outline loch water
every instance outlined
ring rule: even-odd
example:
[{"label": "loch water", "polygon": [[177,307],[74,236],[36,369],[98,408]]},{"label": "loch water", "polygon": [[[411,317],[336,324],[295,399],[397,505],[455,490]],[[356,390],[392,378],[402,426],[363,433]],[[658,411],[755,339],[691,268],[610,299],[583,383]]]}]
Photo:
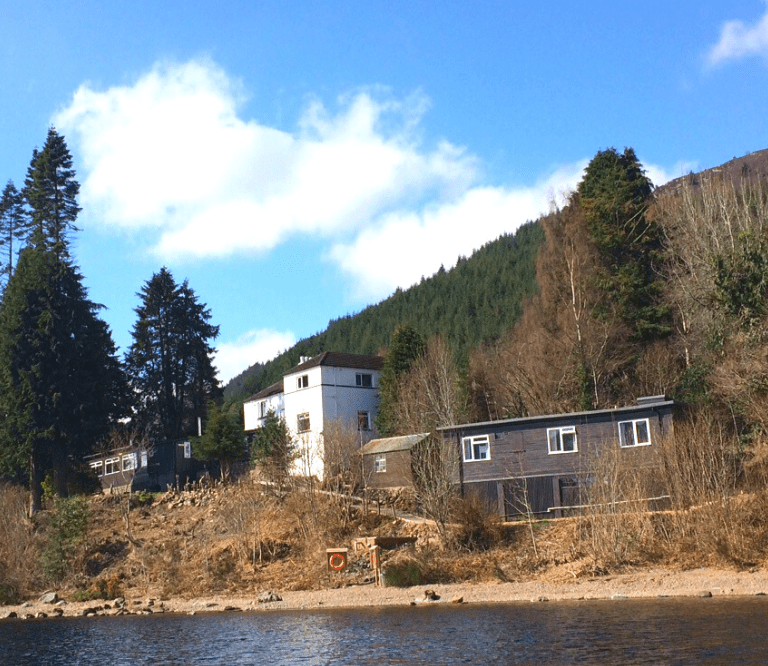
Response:
[{"label": "loch water", "polygon": [[768,597],[741,598],[624,600],[517,603],[490,605],[446,605],[305,611],[277,611],[213,614],[0,621],[0,665],[29,666],[251,665],[286,666],[290,665],[477,664],[768,664]]}]

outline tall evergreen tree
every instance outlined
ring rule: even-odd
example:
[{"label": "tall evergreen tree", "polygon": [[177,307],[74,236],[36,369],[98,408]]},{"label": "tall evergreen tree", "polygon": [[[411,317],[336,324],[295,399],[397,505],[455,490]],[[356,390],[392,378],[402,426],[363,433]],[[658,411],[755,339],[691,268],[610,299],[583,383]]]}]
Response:
[{"label": "tall evergreen tree", "polygon": [[634,342],[646,342],[664,337],[671,332],[671,318],[669,308],[662,301],[661,259],[662,255],[662,232],[660,226],[646,216],[653,188],[632,148],[626,148],[622,154],[612,148],[597,153],[588,166],[583,179],[577,188],[586,223],[600,255],[602,267],[601,284],[607,295],[606,303],[615,306],[619,318],[631,328]]},{"label": "tall evergreen tree", "polygon": [[135,416],[138,425],[147,429],[154,436],[169,439],[179,438],[197,432],[197,418],[204,418],[208,401],[219,399],[221,390],[212,361],[213,349],[210,344],[218,335],[219,327],[210,324],[211,314],[205,304],[200,303],[186,281],[177,286],[169,270],[164,267],[146,282],[139,295],[143,303],[135,310],[139,318],[132,332],[133,342],[125,358],[130,381],[138,398]]},{"label": "tall evergreen tree", "polygon": [[53,251],[29,247],[21,253],[17,270],[9,281],[0,313],[0,408],[4,416],[0,423],[0,466],[6,469],[25,469],[29,470],[33,512],[40,508],[41,482],[47,470],[53,470],[55,491],[64,497],[67,492],[67,474],[125,411],[127,386],[108,327],[97,315],[99,306],[88,300],[81,276],[73,267],[61,261]]},{"label": "tall evergreen tree", "polygon": [[70,232],[77,231],[75,222],[80,209],[76,199],[80,185],[75,179],[71,156],[64,138],[52,126],[48,132],[46,142],[42,150],[35,149],[25,180],[24,195],[31,210],[31,221],[33,229],[33,241],[36,245],[54,250],[58,258],[68,258],[68,246],[67,242]]},{"label": "tall evergreen tree", "polygon": [[28,239],[29,231],[29,221],[24,209],[24,198],[10,179],[4,188],[0,201],[0,246],[4,247],[5,258],[0,264],[0,275],[5,276],[5,285],[13,272],[15,258],[21,248],[22,243]]},{"label": "tall evergreen tree", "polygon": [[414,362],[424,354],[425,344],[420,334],[412,326],[400,326],[394,331],[385,359],[379,381],[379,391],[380,397],[379,412],[376,418],[376,428],[382,436],[391,436],[397,434],[398,426],[397,405],[401,379],[411,368]]}]

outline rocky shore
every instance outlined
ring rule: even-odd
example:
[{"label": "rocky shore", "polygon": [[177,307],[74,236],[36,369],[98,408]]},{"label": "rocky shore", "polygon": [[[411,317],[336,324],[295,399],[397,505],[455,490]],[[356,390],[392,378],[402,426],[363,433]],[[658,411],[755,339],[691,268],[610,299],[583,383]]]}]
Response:
[{"label": "rocky shore", "polygon": [[703,568],[687,571],[674,571],[659,569],[580,579],[562,583],[535,581],[489,584],[454,584],[394,588],[365,585],[310,591],[259,591],[250,596],[240,594],[188,599],[177,598],[163,599],[120,599],[108,601],[73,602],[60,599],[57,593],[50,593],[21,605],[0,607],[0,619],[132,615],[152,615],[166,613],[193,614],[215,612],[241,612],[420,605],[425,604],[478,604],[595,599],[628,599],[632,598],[752,596],[768,594],[768,572],[763,570],[749,571],[736,571]]}]

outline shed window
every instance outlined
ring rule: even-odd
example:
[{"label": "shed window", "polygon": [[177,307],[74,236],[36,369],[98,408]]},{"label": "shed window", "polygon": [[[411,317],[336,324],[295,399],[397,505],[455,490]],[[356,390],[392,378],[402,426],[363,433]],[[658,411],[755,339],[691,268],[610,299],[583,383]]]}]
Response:
[{"label": "shed window", "polygon": [[386,455],[377,455],[374,460],[374,473],[382,473],[386,472]]},{"label": "shed window", "polygon": [[120,457],[114,457],[112,458],[107,458],[104,463],[104,472],[106,475],[113,474],[119,472],[120,468]]},{"label": "shed window", "polygon": [[566,426],[564,427],[547,429],[548,448],[550,454],[560,453],[575,452],[578,450],[577,445],[577,435],[575,426]]},{"label": "shed window", "polygon": [[626,447],[651,445],[649,422],[648,418],[618,422],[619,442],[621,447]]},{"label": "shed window", "polygon": [[136,453],[131,453],[122,456],[122,471],[128,471],[136,469],[137,465],[137,457]]},{"label": "shed window", "polygon": [[90,468],[94,471],[98,478],[103,476],[103,465],[102,461],[95,461],[90,463],[89,464]]},{"label": "shed window", "polygon": [[486,460],[490,459],[489,435],[478,435],[480,436],[465,437],[462,439],[463,449],[463,457],[464,461],[471,461]]},{"label": "shed window", "polygon": [[310,418],[309,413],[302,413],[297,416],[297,431],[301,433],[302,432],[308,432],[310,429]]},{"label": "shed window", "polygon": [[372,387],[372,374],[356,373],[356,386],[368,388]]}]

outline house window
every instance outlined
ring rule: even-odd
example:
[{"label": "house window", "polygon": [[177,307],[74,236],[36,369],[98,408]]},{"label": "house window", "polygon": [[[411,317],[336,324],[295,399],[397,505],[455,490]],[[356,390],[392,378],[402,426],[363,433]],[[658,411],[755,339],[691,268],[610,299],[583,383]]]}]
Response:
[{"label": "house window", "polygon": [[267,402],[265,399],[264,401],[260,401],[258,406],[259,418],[265,418],[267,415]]},{"label": "house window", "polygon": [[651,445],[649,422],[648,418],[618,422],[619,442],[621,447],[626,447]]},{"label": "house window", "polygon": [[372,379],[372,375],[370,374],[356,373],[356,386],[361,387],[367,388],[371,388],[373,384]]},{"label": "house window", "polygon": [[370,415],[368,411],[358,411],[357,415],[358,421],[358,431],[366,431],[370,430]]},{"label": "house window", "polygon": [[481,435],[479,436],[465,437],[462,439],[463,449],[463,457],[464,461],[470,461],[487,460],[490,458],[489,435]]},{"label": "house window", "polygon": [[192,457],[191,450],[191,442],[187,441],[183,443],[184,454],[183,452],[184,458],[188,459]]},{"label": "house window", "polygon": [[382,473],[386,472],[386,455],[377,455],[374,460],[374,473]]},{"label": "house window", "polygon": [[137,465],[137,457],[136,453],[131,453],[122,456],[122,471],[127,471],[134,470]]},{"label": "house window", "polygon": [[97,477],[103,477],[103,465],[102,461],[94,461],[89,464],[90,468],[93,469]]},{"label": "house window", "polygon": [[548,445],[550,454],[558,453],[577,452],[577,435],[575,426],[566,426],[559,428],[551,428],[547,430]]},{"label": "house window", "polygon": [[310,418],[309,413],[302,413],[297,416],[297,431],[301,433],[304,432],[308,432],[310,429]]},{"label": "house window", "polygon": [[297,387],[298,389],[307,388],[308,386],[308,375],[303,375],[298,377],[297,382]]},{"label": "house window", "polygon": [[120,457],[114,457],[112,458],[107,458],[104,463],[104,471],[105,475],[113,474],[120,471]]},{"label": "house window", "polygon": [[147,467],[148,465],[148,460],[147,451],[142,451],[141,454],[141,466],[143,467]]}]

